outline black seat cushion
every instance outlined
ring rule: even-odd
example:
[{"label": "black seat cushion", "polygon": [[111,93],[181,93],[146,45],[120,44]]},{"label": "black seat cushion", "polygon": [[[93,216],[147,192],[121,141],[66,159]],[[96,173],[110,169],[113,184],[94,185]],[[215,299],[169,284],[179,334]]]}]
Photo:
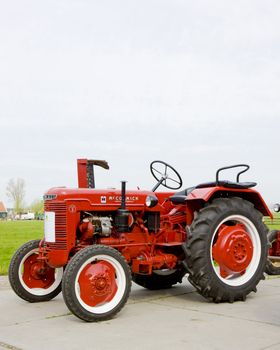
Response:
[{"label": "black seat cushion", "polygon": [[195,188],[196,187],[192,187],[185,189],[176,193],[168,198],[170,199],[170,200],[174,205],[179,204],[185,204],[186,199],[188,194],[194,190]]},{"label": "black seat cushion", "polygon": [[[229,188],[241,189],[245,189],[253,187],[257,185],[257,183],[253,182],[233,182],[225,180],[218,181],[218,186]],[[216,187],[217,183],[215,182],[209,182],[207,183],[203,183],[196,186],[196,188],[197,188]]]},{"label": "black seat cushion", "polygon": [[[186,199],[189,193],[191,193],[194,189],[198,188],[216,187],[217,183],[215,182],[207,182],[209,183],[204,183],[197,185],[198,186],[188,188],[178,192],[173,195],[169,197],[170,201],[175,205],[180,204],[184,204],[186,203]],[[257,183],[253,182],[238,182],[240,183],[223,180],[218,182],[218,187],[219,186],[227,188],[242,189],[252,188],[253,187],[257,185]]]}]

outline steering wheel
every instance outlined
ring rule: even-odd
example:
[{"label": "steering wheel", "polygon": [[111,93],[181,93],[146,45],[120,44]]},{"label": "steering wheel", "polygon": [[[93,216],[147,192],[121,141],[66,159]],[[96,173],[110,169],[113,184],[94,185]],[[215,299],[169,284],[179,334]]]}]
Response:
[{"label": "steering wheel", "polygon": [[156,160],[157,161],[153,161],[150,165],[150,170],[153,176],[158,182],[154,187],[152,190],[153,192],[161,185],[169,189],[179,189],[182,185],[183,182],[179,174],[173,167],[166,163],[165,162]]}]

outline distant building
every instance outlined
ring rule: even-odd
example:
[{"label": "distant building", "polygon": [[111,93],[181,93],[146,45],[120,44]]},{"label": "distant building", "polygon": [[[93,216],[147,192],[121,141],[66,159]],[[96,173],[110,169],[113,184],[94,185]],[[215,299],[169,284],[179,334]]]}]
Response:
[{"label": "distant building", "polygon": [[0,201],[0,220],[3,219],[7,219],[7,210],[3,202]]}]

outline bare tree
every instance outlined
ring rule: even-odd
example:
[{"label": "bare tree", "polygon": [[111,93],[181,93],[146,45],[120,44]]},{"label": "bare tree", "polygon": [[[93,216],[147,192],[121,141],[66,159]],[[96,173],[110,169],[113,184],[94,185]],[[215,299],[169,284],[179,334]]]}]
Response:
[{"label": "bare tree", "polygon": [[37,199],[33,201],[30,206],[30,210],[36,214],[36,215],[41,214],[44,212],[44,204],[43,200],[39,199]]},{"label": "bare tree", "polygon": [[24,206],[25,186],[25,182],[23,179],[19,178],[17,179],[10,179],[6,188],[6,192],[9,199],[13,201],[15,213],[19,214],[23,212]]}]

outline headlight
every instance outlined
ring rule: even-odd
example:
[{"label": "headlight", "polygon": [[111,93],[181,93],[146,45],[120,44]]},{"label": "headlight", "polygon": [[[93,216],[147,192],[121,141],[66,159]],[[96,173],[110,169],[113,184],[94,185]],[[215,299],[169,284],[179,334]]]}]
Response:
[{"label": "headlight", "polygon": [[147,196],[146,199],[145,203],[147,207],[151,208],[157,205],[158,204],[158,200],[157,197],[153,196]]},{"label": "headlight", "polygon": [[280,210],[280,205],[279,204],[275,204],[273,208],[273,209],[275,212],[279,212]]}]

